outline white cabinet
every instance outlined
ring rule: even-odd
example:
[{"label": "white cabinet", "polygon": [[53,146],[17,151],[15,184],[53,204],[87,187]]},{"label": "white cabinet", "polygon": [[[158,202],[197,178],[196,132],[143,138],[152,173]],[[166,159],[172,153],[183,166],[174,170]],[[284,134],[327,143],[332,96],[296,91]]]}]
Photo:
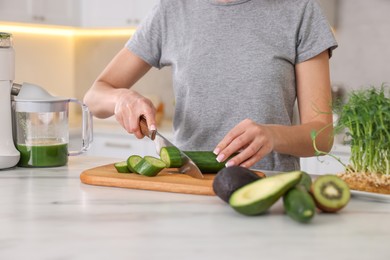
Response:
[{"label": "white cabinet", "polygon": [[32,0],[32,8],[31,15],[33,22],[48,24],[63,25],[73,26],[79,24],[79,0]]},{"label": "white cabinet", "polygon": [[31,0],[0,0],[0,21],[13,21],[26,22],[30,22],[31,18],[30,16],[31,10]]},{"label": "white cabinet", "polygon": [[[335,159],[331,157],[326,155],[326,156],[315,157],[303,158],[300,159],[301,166],[301,170],[305,171],[311,174],[334,174],[344,172],[344,166],[339,162]],[[335,156],[341,160],[344,164],[348,164],[350,156],[349,147],[342,145],[335,145],[331,152]]]},{"label": "white cabinet", "polygon": [[148,13],[159,0],[110,0],[112,1],[104,0],[82,0],[81,15],[82,19],[81,24],[84,27],[121,27],[138,26],[141,21],[145,18]]},{"label": "white cabinet", "polygon": [[142,139],[138,139],[134,136],[129,134],[125,135],[119,134],[113,134],[95,133],[93,142],[89,150],[85,153],[86,155],[107,157],[127,159],[131,155],[138,155],[142,156],[149,155],[153,156],[158,157],[155,147],[153,142],[147,138]]},{"label": "white cabinet", "polygon": [[148,13],[159,0],[0,0],[0,21],[8,21],[28,23],[47,24],[72,26],[93,27],[131,27],[138,26]]},{"label": "white cabinet", "polygon": [[5,0],[0,0],[0,21],[9,21],[31,23],[75,26],[79,24],[79,0]]}]

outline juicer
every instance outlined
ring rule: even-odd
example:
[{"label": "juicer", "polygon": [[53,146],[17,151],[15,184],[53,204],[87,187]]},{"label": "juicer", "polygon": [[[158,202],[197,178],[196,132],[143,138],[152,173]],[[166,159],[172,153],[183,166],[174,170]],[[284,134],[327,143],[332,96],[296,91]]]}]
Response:
[{"label": "juicer", "polygon": [[0,169],[10,168],[16,165],[19,161],[20,155],[14,144],[12,130],[11,100],[11,91],[15,74],[15,69],[14,71],[15,64],[14,51],[12,43],[12,34],[0,32],[0,118],[2,122],[0,124]]},{"label": "juicer", "polygon": [[[54,167],[66,165],[68,160],[68,156],[81,154],[88,150],[93,137],[92,115],[89,111],[88,107],[77,99],[52,96],[50,93],[40,86],[28,83],[18,84],[13,82],[14,78],[14,52],[11,34],[0,32],[0,118],[2,121],[0,124],[0,169],[10,168],[16,165],[23,167]],[[81,149],[77,151],[68,151],[69,135],[68,123],[69,107],[69,103],[74,103],[80,106],[82,117]]]}]

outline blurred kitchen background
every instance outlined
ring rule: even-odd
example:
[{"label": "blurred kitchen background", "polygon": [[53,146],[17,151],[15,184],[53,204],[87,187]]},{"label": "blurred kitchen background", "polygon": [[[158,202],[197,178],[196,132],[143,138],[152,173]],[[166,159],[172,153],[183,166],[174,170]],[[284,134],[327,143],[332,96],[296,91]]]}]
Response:
[{"label": "blurred kitchen background", "polygon": [[[28,82],[40,85],[55,95],[82,99],[85,93],[99,74],[132,35],[140,22],[158,0],[0,0],[0,31],[13,33],[16,56],[16,83]],[[335,93],[347,93],[352,90],[374,85],[379,86],[384,82],[389,82],[390,74],[390,0],[321,0],[320,2],[335,32],[339,45],[331,60],[331,79]],[[173,113],[174,99],[171,84],[171,72],[168,67],[161,70],[153,69],[134,86],[139,92],[152,98],[156,105],[160,105],[162,123],[162,128],[166,127],[169,136],[170,123]],[[91,153],[100,154],[96,151],[104,150],[106,154],[114,157],[124,156],[131,148],[123,147],[123,130],[112,131],[97,123],[95,127],[95,141]],[[144,147],[146,143],[140,143],[137,149]],[[150,148],[142,148],[146,153]],[[72,111],[77,116],[78,111]],[[121,147],[122,152],[116,152]]]}]

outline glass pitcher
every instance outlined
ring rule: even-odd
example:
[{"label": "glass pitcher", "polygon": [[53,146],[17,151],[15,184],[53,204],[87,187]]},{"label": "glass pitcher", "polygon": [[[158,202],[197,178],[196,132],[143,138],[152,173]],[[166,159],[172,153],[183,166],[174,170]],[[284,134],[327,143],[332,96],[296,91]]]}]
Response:
[{"label": "glass pitcher", "polygon": [[[67,165],[69,155],[79,155],[87,150],[92,140],[92,116],[88,109],[88,107],[76,99],[54,98],[47,100],[31,100],[15,99],[13,106],[14,110],[15,132],[16,137],[15,144],[21,155],[18,166],[25,167],[53,167]],[[68,151],[69,137],[68,118],[69,102],[74,102],[81,106],[82,112],[82,148],[78,151]]]}]

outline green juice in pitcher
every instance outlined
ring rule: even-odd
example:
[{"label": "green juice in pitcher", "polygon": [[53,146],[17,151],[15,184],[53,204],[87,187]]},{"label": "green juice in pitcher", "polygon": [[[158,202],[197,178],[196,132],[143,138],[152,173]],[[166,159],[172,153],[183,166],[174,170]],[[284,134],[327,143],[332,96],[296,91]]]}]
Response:
[{"label": "green juice in pitcher", "polygon": [[46,140],[45,142],[41,142],[32,144],[17,144],[16,146],[20,153],[21,154],[20,159],[18,166],[25,167],[53,167],[66,165],[68,160],[68,147],[67,143],[60,143]]}]

